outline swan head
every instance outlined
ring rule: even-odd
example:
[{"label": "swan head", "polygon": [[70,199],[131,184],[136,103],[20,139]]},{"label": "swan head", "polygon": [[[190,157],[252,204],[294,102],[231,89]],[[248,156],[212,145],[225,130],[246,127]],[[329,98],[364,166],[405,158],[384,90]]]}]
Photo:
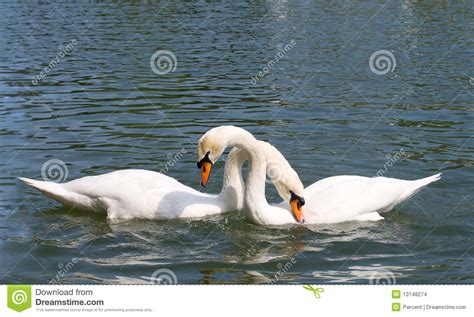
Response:
[{"label": "swan head", "polygon": [[295,194],[292,192],[290,192],[290,206],[294,215],[296,219],[299,223],[304,223],[305,221],[302,208],[305,204],[305,201],[303,197]]},{"label": "swan head", "polygon": [[209,176],[213,165],[223,153],[227,145],[225,134],[225,130],[224,127],[218,127],[210,130],[203,135],[200,139],[198,145],[197,154],[198,158],[197,167],[202,170],[201,185],[206,186],[208,182]]},{"label": "swan head", "polygon": [[294,170],[286,159],[279,150],[269,143],[264,141],[257,141],[265,153],[266,165],[266,172],[268,177],[275,187],[280,197],[289,203],[296,220],[301,223],[305,222],[302,208],[305,203],[303,196],[304,186],[295,170]]}]

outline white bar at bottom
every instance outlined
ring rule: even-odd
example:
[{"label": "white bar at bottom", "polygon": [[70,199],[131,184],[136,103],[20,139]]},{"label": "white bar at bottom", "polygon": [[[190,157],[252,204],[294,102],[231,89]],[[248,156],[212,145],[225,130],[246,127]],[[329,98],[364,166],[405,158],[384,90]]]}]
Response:
[{"label": "white bar at bottom", "polygon": [[[382,316],[389,315],[444,316],[467,315],[473,316],[473,285],[442,285],[438,286],[424,285],[314,285],[306,287],[295,285],[290,286],[280,285],[149,285],[32,285],[31,290],[31,307],[20,312],[21,316],[65,316],[85,313],[89,316],[115,315],[129,313],[135,316],[190,316],[197,315],[227,317],[232,316],[293,316],[300,314],[313,316],[349,314],[353,316]],[[16,316],[19,312],[7,307],[8,298],[7,286],[0,286],[0,316]]]}]

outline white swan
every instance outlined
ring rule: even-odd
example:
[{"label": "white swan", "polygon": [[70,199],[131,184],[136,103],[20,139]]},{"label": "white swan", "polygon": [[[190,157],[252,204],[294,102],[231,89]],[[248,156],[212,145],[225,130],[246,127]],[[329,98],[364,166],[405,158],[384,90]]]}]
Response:
[{"label": "white swan", "polygon": [[129,219],[134,218],[157,219],[188,218],[202,217],[242,209],[244,198],[244,185],[241,174],[241,168],[246,159],[246,155],[238,149],[229,153],[225,166],[223,186],[220,194],[216,195],[202,193],[191,188],[166,175],[152,171],[135,169],[120,170],[101,175],[84,177],[64,183],[59,183],[40,181],[19,177],[21,181],[37,189],[49,197],[61,202],[64,206],[104,213],[111,219]]},{"label": "white swan", "polygon": [[243,129],[231,126],[223,126],[209,130],[200,140],[198,146],[198,161],[206,156],[210,166],[220,157],[226,147],[240,147],[249,155],[250,167],[245,192],[245,207],[247,215],[250,219],[258,224],[267,225],[279,225],[302,222],[311,224],[326,223],[334,223],[348,221],[372,221],[384,219],[378,214],[389,211],[398,204],[406,200],[425,186],[439,179],[441,174],[437,174],[426,178],[412,181],[381,177],[373,178],[347,175],[330,177],[319,181],[304,189],[300,179],[285,159],[281,166],[280,181],[272,180],[279,189],[280,195],[287,199],[278,205],[268,205],[265,196],[265,171],[269,169],[264,165],[273,157],[278,158],[277,153],[270,154],[271,150],[279,152],[274,148],[266,148],[267,153],[263,154],[262,147],[251,134]]}]

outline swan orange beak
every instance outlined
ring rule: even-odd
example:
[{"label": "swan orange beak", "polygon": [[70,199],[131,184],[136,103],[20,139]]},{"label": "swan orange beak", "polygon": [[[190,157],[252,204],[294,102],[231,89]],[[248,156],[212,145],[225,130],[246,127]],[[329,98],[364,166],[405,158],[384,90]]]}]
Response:
[{"label": "swan orange beak", "polygon": [[209,162],[202,162],[201,167],[202,171],[201,180],[201,186],[205,187],[207,185],[211,170],[212,166],[213,165]]},{"label": "swan orange beak", "polygon": [[303,213],[302,207],[305,203],[305,202],[304,198],[297,195],[292,192],[291,192],[290,205],[293,213],[296,219],[299,223],[304,223],[305,221]]},{"label": "swan orange beak", "polygon": [[202,170],[201,181],[201,186],[205,187],[207,185],[210,174],[212,168],[212,164],[213,164],[209,157],[210,152],[207,152],[205,156],[199,161],[197,163],[197,167]]}]

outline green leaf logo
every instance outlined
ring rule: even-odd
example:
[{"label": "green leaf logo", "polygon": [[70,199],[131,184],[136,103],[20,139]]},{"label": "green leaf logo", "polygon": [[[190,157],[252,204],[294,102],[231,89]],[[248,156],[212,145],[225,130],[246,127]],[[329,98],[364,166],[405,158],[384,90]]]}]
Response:
[{"label": "green leaf logo", "polygon": [[321,298],[321,294],[319,294],[324,292],[324,289],[322,288],[314,288],[313,286],[309,285],[304,285],[303,288],[307,290],[312,291],[316,299],[320,299]]},{"label": "green leaf logo", "polygon": [[8,285],[7,290],[7,306],[13,310],[20,312],[32,307],[31,306],[31,285]]}]

